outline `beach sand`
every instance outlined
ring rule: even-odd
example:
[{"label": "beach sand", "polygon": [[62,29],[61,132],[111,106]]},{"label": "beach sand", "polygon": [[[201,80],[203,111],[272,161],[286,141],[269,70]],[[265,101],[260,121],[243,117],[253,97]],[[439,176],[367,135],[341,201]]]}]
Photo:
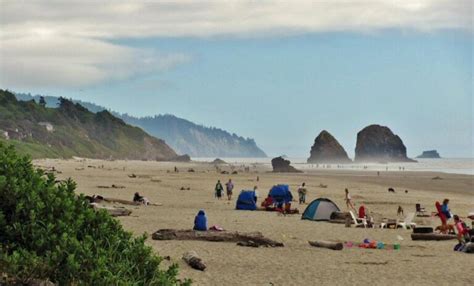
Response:
[{"label": "beach sand", "polygon": [[[451,210],[464,218],[469,211],[474,211],[474,176],[437,173],[405,172],[381,172],[379,177],[375,172],[328,170],[307,170],[302,174],[275,174],[263,165],[252,166],[249,173],[245,173],[241,167],[237,167],[238,175],[222,175],[217,173],[214,166],[206,163],[176,163],[133,161],[63,160],[35,160],[35,165],[56,168],[60,179],[71,177],[77,182],[77,192],[89,195],[98,194],[103,196],[130,200],[136,191],[162,206],[125,206],[133,211],[131,216],[119,218],[125,228],[137,235],[154,232],[162,228],[192,229],[194,217],[200,208],[206,211],[210,226],[216,224],[230,231],[252,232],[260,231],[267,237],[285,243],[285,248],[251,248],[238,246],[234,243],[191,241],[155,241],[150,238],[146,241],[160,256],[171,256],[171,262],[163,261],[164,266],[176,263],[180,266],[180,277],[191,278],[195,285],[390,285],[471,285],[474,280],[474,256],[453,251],[455,240],[436,242],[410,240],[410,230],[347,228],[343,225],[302,220],[300,215],[283,216],[273,212],[235,210],[235,201],[240,189],[251,189],[257,184],[260,195],[260,202],[274,184],[281,183],[289,184],[295,198],[297,185],[306,182],[308,190],[307,203],[321,196],[332,200],[343,210],[347,210],[344,200],[344,188],[349,189],[357,208],[363,203],[376,218],[396,218],[397,206],[402,205],[406,214],[415,210],[415,203],[420,203],[430,212],[435,210],[434,203],[449,197]],[[360,242],[367,237],[388,244],[400,243],[401,250],[360,249],[356,247],[335,251],[310,247],[307,240],[334,240]],[[233,201],[215,200],[213,188],[218,178],[225,183],[230,177],[234,182],[235,188]],[[183,252],[195,250],[209,267],[203,272],[193,270],[181,259]],[[415,218],[418,224],[435,226],[439,224],[439,218]],[[124,189],[102,188],[96,186],[124,185]],[[393,187],[397,193],[387,193],[387,187]],[[295,202],[301,213],[306,207]],[[173,173],[174,166],[178,167],[180,173]],[[229,166],[223,165],[221,169],[230,171]],[[320,183],[325,184],[327,188],[319,188]],[[191,167],[196,172],[186,172]],[[179,190],[182,186],[191,190]],[[433,180],[437,175],[443,179]],[[138,177],[128,178],[133,173]]]}]

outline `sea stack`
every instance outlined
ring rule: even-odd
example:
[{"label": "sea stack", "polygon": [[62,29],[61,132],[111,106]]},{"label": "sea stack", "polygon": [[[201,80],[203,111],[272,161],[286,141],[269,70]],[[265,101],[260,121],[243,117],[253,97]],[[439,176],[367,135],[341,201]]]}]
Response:
[{"label": "sea stack", "polygon": [[311,149],[310,156],[307,161],[309,163],[334,163],[339,164],[350,163],[351,161],[343,147],[340,144],[330,133],[323,129],[315,139],[314,144]]},{"label": "sea stack", "polygon": [[406,147],[400,137],[394,134],[388,127],[377,125],[370,125],[361,130],[357,135],[357,140],[355,152],[355,161],[358,162],[417,162],[407,157]]},{"label": "sea stack", "polygon": [[291,173],[300,173],[303,171],[298,170],[289,164],[292,163],[288,160],[286,160],[280,156],[280,157],[273,158],[271,162],[272,163],[273,171],[274,172],[278,172],[282,173],[286,172]]},{"label": "sea stack", "polygon": [[430,150],[428,151],[422,151],[424,152],[420,155],[415,158],[422,158],[435,159],[439,159],[441,158],[437,150]]}]

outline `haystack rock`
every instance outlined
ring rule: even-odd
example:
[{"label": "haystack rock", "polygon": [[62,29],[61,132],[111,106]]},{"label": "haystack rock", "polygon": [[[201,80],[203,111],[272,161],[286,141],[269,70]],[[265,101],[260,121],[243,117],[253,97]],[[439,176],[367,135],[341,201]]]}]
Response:
[{"label": "haystack rock", "polygon": [[339,164],[350,163],[351,161],[343,147],[340,144],[330,133],[325,130],[323,130],[316,138],[310,152],[310,156],[307,161],[309,163],[335,163]]},{"label": "haystack rock", "polygon": [[370,125],[361,130],[357,135],[357,140],[355,152],[355,161],[360,162],[417,162],[407,157],[406,153],[406,148],[400,137],[394,134],[388,127],[377,125]]},{"label": "haystack rock", "polygon": [[300,173],[303,171],[298,170],[289,164],[292,163],[288,160],[286,160],[280,156],[280,157],[273,158],[271,162],[272,163],[273,171],[274,172],[285,172],[296,173]]},{"label": "haystack rock", "polygon": [[216,158],[215,160],[210,163],[217,165],[222,164],[227,164],[225,161],[219,158]]},{"label": "haystack rock", "polygon": [[415,158],[422,158],[437,159],[441,158],[439,154],[436,150],[430,150],[428,151],[422,151],[424,152],[420,155]]}]

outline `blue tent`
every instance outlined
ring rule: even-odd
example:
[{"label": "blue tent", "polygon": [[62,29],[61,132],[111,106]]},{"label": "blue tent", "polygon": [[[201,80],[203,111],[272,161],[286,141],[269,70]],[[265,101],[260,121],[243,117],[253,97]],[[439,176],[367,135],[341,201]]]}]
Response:
[{"label": "blue tent", "polygon": [[273,201],[277,203],[282,203],[284,204],[292,201],[293,197],[290,190],[288,185],[275,185],[277,186],[273,186],[269,193],[269,196],[272,197]]},{"label": "blue tent", "polygon": [[256,210],[257,207],[255,199],[255,191],[248,191],[242,190],[242,191],[239,195],[237,200],[236,207],[237,210]]},{"label": "blue tent", "polygon": [[336,204],[330,200],[325,198],[319,198],[312,201],[307,207],[302,215],[302,219],[306,219],[310,220],[321,221],[330,220],[331,214],[334,212],[339,212],[340,210]]}]

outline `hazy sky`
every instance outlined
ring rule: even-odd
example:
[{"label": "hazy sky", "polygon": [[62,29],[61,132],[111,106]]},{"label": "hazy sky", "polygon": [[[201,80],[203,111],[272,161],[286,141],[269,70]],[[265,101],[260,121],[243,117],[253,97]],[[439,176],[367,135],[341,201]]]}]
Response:
[{"label": "hazy sky", "polygon": [[423,150],[436,149],[446,157],[472,157],[474,153],[473,140],[473,50],[472,1],[399,1],[379,0],[375,1],[226,1],[214,2],[186,1],[108,2],[98,5],[88,1],[75,2],[41,1],[26,3],[22,1],[0,1],[0,87],[18,91],[70,97],[94,102],[118,111],[140,116],[169,113],[206,125],[219,127],[246,137],[252,137],[270,155],[307,156],[315,136],[324,128],[332,133],[353,156],[357,132],[368,124],[376,123],[388,126],[405,141],[410,156],[415,156]]}]

